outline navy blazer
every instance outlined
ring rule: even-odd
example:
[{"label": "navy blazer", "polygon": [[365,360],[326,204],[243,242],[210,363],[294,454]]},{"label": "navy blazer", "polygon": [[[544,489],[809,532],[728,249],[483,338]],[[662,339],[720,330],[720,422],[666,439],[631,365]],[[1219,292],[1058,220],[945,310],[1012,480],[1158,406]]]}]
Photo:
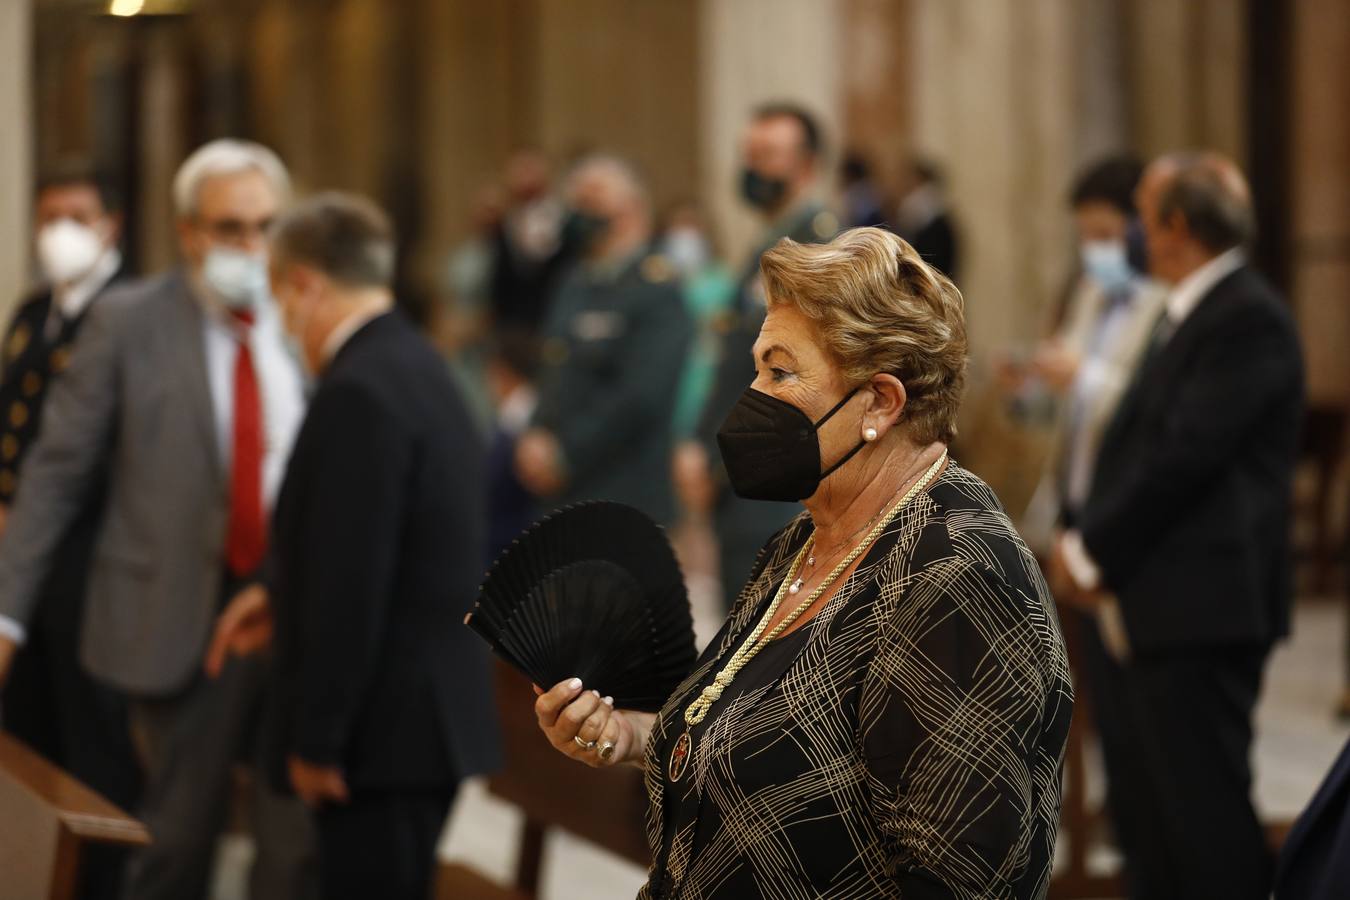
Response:
[{"label": "navy blazer", "polygon": [[1276,900],[1341,900],[1350,896],[1350,742],[1348,742],[1326,778],[1289,834],[1279,858],[1275,894]]},{"label": "navy blazer", "polygon": [[285,755],[342,766],[353,788],[437,788],[496,767],[499,750],[492,672],[486,646],[463,625],[481,578],[484,512],[483,454],[466,408],[441,357],[399,312],[377,317],[354,334],[322,375],[294,449],[276,510],[269,570],[276,624],[273,729],[275,777],[281,782]]},{"label": "navy blazer", "polygon": [[1270,286],[1245,265],[1217,283],[1157,353],[1145,359],[1103,440],[1092,490],[1079,524],[1086,547],[1102,569],[1104,583],[1118,595],[1133,647],[1141,653],[1224,643],[1269,644],[1287,633],[1293,583],[1290,544],[1290,498],[1303,406],[1303,364],[1293,317]]}]

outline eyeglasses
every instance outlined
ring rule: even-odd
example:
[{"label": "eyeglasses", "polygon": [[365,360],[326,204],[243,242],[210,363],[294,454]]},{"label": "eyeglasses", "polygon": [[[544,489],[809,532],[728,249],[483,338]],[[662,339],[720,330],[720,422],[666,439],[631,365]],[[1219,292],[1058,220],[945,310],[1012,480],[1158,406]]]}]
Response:
[{"label": "eyeglasses", "polygon": [[239,247],[262,242],[274,220],[270,217],[259,221],[251,222],[235,218],[224,218],[213,220],[197,220],[197,224],[200,229],[219,243]]}]

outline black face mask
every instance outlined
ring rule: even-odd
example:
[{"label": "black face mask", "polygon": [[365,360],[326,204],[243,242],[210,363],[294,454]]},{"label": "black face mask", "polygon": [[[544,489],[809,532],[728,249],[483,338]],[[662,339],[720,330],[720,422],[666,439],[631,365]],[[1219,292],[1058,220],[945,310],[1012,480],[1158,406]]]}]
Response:
[{"label": "black face mask", "polygon": [[867,442],[862,441],[826,470],[822,472],[818,431],[862,386],[849,393],[816,422],[792,404],[748,387],[727,417],[717,435],[717,440],[734,492],[745,499],[795,501],[807,498],[816,492],[821,481],[853,457]]},{"label": "black face mask", "polygon": [[609,229],[611,223],[607,217],[596,215],[581,209],[570,209],[562,221],[560,240],[563,246],[573,252],[584,253]]},{"label": "black face mask", "polygon": [[787,182],[783,179],[773,179],[764,176],[752,168],[747,167],[742,171],[741,193],[748,203],[763,211],[772,211],[779,207],[787,191]]}]

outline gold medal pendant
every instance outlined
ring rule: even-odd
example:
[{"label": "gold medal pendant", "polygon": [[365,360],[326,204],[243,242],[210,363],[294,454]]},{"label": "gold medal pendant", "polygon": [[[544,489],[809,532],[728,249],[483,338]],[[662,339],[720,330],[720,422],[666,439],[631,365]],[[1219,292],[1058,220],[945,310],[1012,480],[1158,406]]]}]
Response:
[{"label": "gold medal pendant", "polygon": [[675,744],[670,757],[668,768],[668,777],[672,783],[678,783],[685,771],[692,752],[692,738],[687,730],[680,735]]}]

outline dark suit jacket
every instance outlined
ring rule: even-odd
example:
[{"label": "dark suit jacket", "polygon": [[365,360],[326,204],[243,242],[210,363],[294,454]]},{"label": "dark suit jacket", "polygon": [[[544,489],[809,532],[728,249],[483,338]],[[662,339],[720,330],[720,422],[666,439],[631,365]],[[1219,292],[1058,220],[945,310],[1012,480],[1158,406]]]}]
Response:
[{"label": "dark suit jacket", "polygon": [[1303,406],[1303,371],[1300,347],[1291,315],[1269,285],[1245,266],[1218,282],[1157,352],[1147,356],[1103,439],[1092,490],[1079,525],[1087,548],[1102,569],[1105,585],[1118,595],[1133,648],[1141,652],[1194,645],[1272,642],[1287,633],[1292,583],[1290,548],[1290,494]]},{"label": "dark suit jacket", "polygon": [[1350,896],[1350,743],[1347,743],[1327,777],[1288,835],[1280,856],[1275,894],[1276,900],[1338,900]]},{"label": "dark suit jacket", "polygon": [[[11,504],[27,453],[37,440],[49,387],[64,371],[89,309],[98,302],[99,296],[120,282],[116,275],[98,291],[80,316],[65,321],[57,333],[49,336],[47,329],[54,297],[49,288],[31,293],[16,310],[3,340],[3,375],[0,379],[0,483],[0,504]],[[89,493],[89,502],[69,527],[56,553],[55,561],[43,585],[33,623],[72,637],[78,633],[90,564],[106,492],[106,472],[100,471]]]},{"label": "dark suit jacket", "polygon": [[399,313],[389,313],[365,325],[343,346],[321,379],[296,443],[276,510],[269,573],[276,622],[274,739],[279,739],[274,764],[290,753],[314,762],[342,765],[351,787],[436,787],[496,766],[499,752],[494,695],[486,649],[461,622],[474,601],[481,574],[484,513],[482,457],[468,413],[441,358]]},{"label": "dark suit jacket", "polygon": [[900,236],[910,243],[924,260],[941,271],[953,281],[958,281],[959,255],[959,239],[949,213],[943,212],[922,227],[910,233],[899,232]]}]

